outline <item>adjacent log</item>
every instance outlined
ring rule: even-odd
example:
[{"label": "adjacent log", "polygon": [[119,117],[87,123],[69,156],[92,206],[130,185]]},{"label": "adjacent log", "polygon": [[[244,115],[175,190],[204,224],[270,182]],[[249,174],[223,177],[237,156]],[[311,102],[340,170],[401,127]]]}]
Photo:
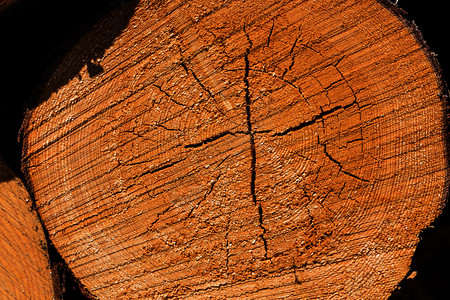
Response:
[{"label": "adjacent log", "polygon": [[9,169],[0,158],[0,299],[54,299],[52,279],[48,258],[46,241],[43,230],[37,215],[36,211],[32,209],[31,198],[22,183]]},{"label": "adjacent log", "polygon": [[[392,7],[374,0],[322,1],[304,0],[274,1],[144,1],[140,2],[128,26],[102,56],[78,70],[79,61],[107,37],[108,17],[85,36],[55,71],[42,94],[40,104],[30,111],[24,126],[23,166],[36,198],[37,206],[51,239],[78,279],[99,299],[185,298],[190,299],[372,298],[385,299],[406,274],[421,231],[440,213],[446,196],[447,172],[443,91],[440,76],[419,37]],[[79,73],[76,77],[64,79],[66,75]]]}]

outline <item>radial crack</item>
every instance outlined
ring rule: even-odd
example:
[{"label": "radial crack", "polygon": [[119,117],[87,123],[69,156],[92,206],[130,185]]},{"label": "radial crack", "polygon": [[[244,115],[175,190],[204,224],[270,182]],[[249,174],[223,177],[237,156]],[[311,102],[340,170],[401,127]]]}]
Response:
[{"label": "radial crack", "polygon": [[228,218],[227,226],[226,231],[225,237],[226,245],[226,269],[228,273],[229,267],[229,260],[230,256],[229,245],[229,240],[228,238],[229,234],[230,222],[230,218]]},{"label": "radial crack", "polygon": [[191,68],[190,70],[182,58],[181,63],[181,65],[189,76],[189,72],[193,77],[202,90],[205,91],[216,105],[216,109],[224,116],[226,116],[226,114],[220,107],[219,103],[212,92],[206,87],[197,75]]},{"label": "radial crack", "polygon": [[327,150],[326,144],[322,144],[324,148],[324,152],[328,159],[337,165],[342,173],[343,173],[358,180],[365,182],[369,182],[369,181],[347,171],[343,169],[343,167],[341,163],[330,155]]},{"label": "radial crack", "polygon": [[159,213],[157,213],[156,218],[148,227],[148,230],[145,232],[148,232],[154,225],[155,224],[159,221],[161,216],[168,212],[174,205],[173,203],[172,205],[170,205],[165,209],[161,212]]},{"label": "radial crack", "polygon": [[153,174],[160,171],[164,170],[173,166],[177,164],[182,161],[184,160],[182,159],[180,160],[168,163],[164,165],[153,168],[141,174],[140,176],[143,176],[149,174]]},{"label": "radial crack", "polygon": [[267,242],[265,238],[266,230],[263,224],[263,212],[261,204],[257,201],[256,192],[256,187],[255,183],[256,179],[256,150],[254,138],[254,132],[252,127],[251,106],[251,100],[249,86],[249,80],[248,80],[250,68],[248,54],[249,56],[250,49],[247,49],[244,57],[245,61],[245,70],[244,77],[245,91],[246,109],[247,121],[248,133],[250,141],[251,163],[251,174],[250,187],[252,198],[254,205],[258,208],[259,222],[259,226],[263,232],[260,236],[263,242],[265,251],[264,258],[267,258]]},{"label": "radial crack", "polygon": [[273,32],[274,26],[274,22],[273,20],[272,25],[267,39],[267,43],[266,47],[269,47],[271,39]]},{"label": "radial crack", "polygon": [[219,181],[221,174],[219,174],[212,182],[210,188],[205,194],[198,202],[189,212],[186,218],[186,219],[190,218],[195,209],[199,207],[202,202],[206,200],[206,199],[212,192],[216,183]]},{"label": "radial crack", "polygon": [[232,132],[227,130],[227,131],[222,132],[215,135],[207,138],[197,143],[188,144],[183,147],[188,148],[197,148],[212,142],[217,140],[223,137],[229,135],[233,135],[233,136],[237,133]]},{"label": "radial crack", "polygon": [[297,284],[301,284],[301,283],[297,275],[297,268],[295,264],[295,261],[294,261],[292,266],[292,270],[294,277],[294,283]]},{"label": "radial crack", "polygon": [[245,74],[244,76],[245,90],[246,110],[248,134],[250,139],[251,161],[251,192],[253,201],[255,205],[257,204],[256,199],[255,187],[256,171],[256,152],[254,138],[254,133],[252,128],[251,115],[251,102],[248,77],[249,73],[249,61],[248,57],[249,51],[248,49],[245,55]]},{"label": "radial crack", "polygon": [[319,120],[323,119],[326,116],[330,115],[335,112],[341,109],[346,109],[356,104],[356,101],[344,106],[340,106],[340,105],[328,110],[324,111],[323,111],[319,114],[314,116],[311,120],[304,122],[296,126],[292,127],[289,128],[281,132],[278,132],[271,135],[273,136],[283,136],[291,132],[300,130],[315,123]]},{"label": "radial crack", "polygon": [[196,81],[204,91],[208,93],[209,96],[213,99],[214,99],[214,96],[210,90],[204,85],[196,74],[193,70],[188,68],[186,64],[182,61],[181,64],[187,73],[189,74],[189,70],[190,72]]},{"label": "radial crack", "polygon": [[157,127],[165,129],[163,130],[172,131],[176,131],[181,132],[182,130],[175,128],[169,128],[161,124],[156,124],[153,126]]},{"label": "radial crack", "polygon": [[283,76],[285,75],[283,72],[282,76],[276,75],[275,73],[268,72],[264,70],[261,70],[250,68],[251,71],[257,72],[270,75],[270,76],[280,80],[297,90],[302,99],[306,102],[309,107],[311,107],[310,103],[309,103],[307,98],[304,95],[300,87],[288,80],[286,80]]},{"label": "radial crack", "polygon": [[291,62],[288,68],[285,68],[285,69],[281,77],[282,78],[284,79],[285,76],[288,71],[291,71],[293,66],[295,62],[295,59],[294,50],[297,45],[298,42],[301,36],[301,34],[299,34],[295,40],[291,48],[289,54],[290,59],[291,57]]},{"label": "radial crack", "polygon": [[168,99],[177,105],[181,106],[185,108],[186,108],[186,105],[183,104],[177,101],[166,91],[162,88],[162,84],[161,86],[154,84],[152,85],[157,88],[158,88],[158,90],[164,94]]}]

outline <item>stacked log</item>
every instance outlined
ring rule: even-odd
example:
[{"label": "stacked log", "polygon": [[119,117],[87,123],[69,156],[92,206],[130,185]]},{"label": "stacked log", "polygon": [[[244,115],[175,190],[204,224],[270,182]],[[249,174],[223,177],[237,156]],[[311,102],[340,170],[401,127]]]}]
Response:
[{"label": "stacked log", "polygon": [[0,158],[0,281],[0,299],[53,299],[54,295],[52,277],[47,252],[47,245],[44,233],[36,211],[33,208],[31,199],[22,182],[11,171]]}]

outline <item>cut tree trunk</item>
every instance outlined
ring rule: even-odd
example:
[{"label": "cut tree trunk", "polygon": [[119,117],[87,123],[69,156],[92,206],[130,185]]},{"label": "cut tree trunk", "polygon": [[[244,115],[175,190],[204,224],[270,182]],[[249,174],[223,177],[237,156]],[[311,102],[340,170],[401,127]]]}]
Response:
[{"label": "cut tree trunk", "polygon": [[45,236],[36,212],[32,207],[31,198],[22,183],[9,169],[0,158],[0,299],[54,299],[53,287],[47,252],[47,246]]},{"label": "cut tree trunk", "polygon": [[[38,210],[55,246],[81,283],[99,299],[184,298],[188,299],[223,298],[257,299],[300,298],[386,298],[407,273],[420,234],[437,216],[445,203],[447,171],[443,90],[439,72],[416,31],[388,4],[373,0],[323,1],[212,1],[140,1],[125,30],[98,56],[98,50],[116,24],[115,13],[99,22],[62,61],[44,88],[38,105],[30,111],[24,125],[23,168],[32,187]],[[80,61],[87,63],[80,70]]]}]

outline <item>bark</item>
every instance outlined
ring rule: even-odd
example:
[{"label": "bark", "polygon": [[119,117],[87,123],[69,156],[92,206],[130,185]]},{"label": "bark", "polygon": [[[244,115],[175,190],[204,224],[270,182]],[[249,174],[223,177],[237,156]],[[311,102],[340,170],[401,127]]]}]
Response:
[{"label": "bark", "polygon": [[0,299],[53,299],[54,295],[52,283],[52,278],[49,266],[46,241],[43,230],[36,212],[32,207],[30,196],[21,182],[0,159],[0,280]]},{"label": "bark", "polygon": [[98,23],[59,65],[43,91],[39,104],[31,109],[24,124],[23,168],[32,187],[38,210],[54,244],[80,282],[99,299],[184,298],[188,299],[221,298],[255,299],[260,298],[386,298],[407,273],[420,233],[437,217],[445,202],[447,170],[443,89],[438,69],[415,29],[387,4],[376,1],[222,1],[140,1],[131,20],[121,34],[98,57],[98,49],[114,22],[114,14]]}]

